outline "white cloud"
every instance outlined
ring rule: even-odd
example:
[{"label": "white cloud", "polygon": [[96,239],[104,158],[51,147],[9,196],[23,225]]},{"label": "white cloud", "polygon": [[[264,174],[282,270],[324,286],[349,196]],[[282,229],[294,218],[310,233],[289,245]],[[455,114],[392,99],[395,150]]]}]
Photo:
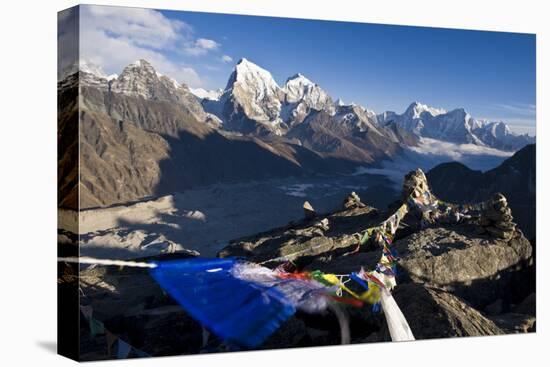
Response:
[{"label": "white cloud", "polygon": [[418,146],[404,149],[396,159],[382,161],[379,168],[363,167],[356,170],[357,175],[366,173],[386,175],[394,183],[396,188],[399,189],[403,179],[404,174],[420,167],[425,172],[442,163],[454,161],[460,162],[472,169],[486,171],[495,167],[502,163],[503,160],[511,156],[513,152],[506,152],[491,148],[470,144],[458,144],[425,138],[421,138]]},{"label": "white cloud", "polygon": [[464,156],[480,156],[487,155],[501,157],[509,157],[511,153],[488,147],[471,144],[459,144],[427,138],[420,138],[420,144],[416,147],[410,147],[411,150],[418,153],[427,155],[442,156],[450,158],[456,161],[462,161]]},{"label": "white cloud", "polygon": [[79,50],[78,33],[78,12],[73,8],[69,8],[58,13],[58,43],[60,47],[58,47],[58,79],[62,76],[64,70],[77,63]]},{"label": "white cloud", "polygon": [[169,47],[180,38],[184,38],[191,37],[193,28],[184,22],[172,20],[167,18],[157,11],[149,9],[102,6],[86,6],[81,17],[83,22],[97,30],[107,33],[110,37],[122,39],[135,45],[149,47],[155,49],[163,49]]},{"label": "white cloud", "polygon": [[194,56],[199,56],[204,55],[211,51],[217,50],[219,48],[220,44],[213,40],[209,39],[199,38],[192,44],[184,47],[184,51],[188,54]]},{"label": "white cloud", "polygon": [[195,39],[193,28],[189,24],[168,18],[158,11],[147,9],[104,6],[85,5],[81,7],[80,36],[80,44],[81,58],[101,66],[108,74],[119,73],[127,65],[139,59],[147,59],[161,73],[193,87],[198,87],[202,85],[201,79],[196,71],[190,66],[175,62],[166,56],[166,52],[181,53],[183,49],[191,47],[200,48],[204,53],[218,49],[220,45],[213,40],[201,38]]},{"label": "white cloud", "polygon": [[201,38],[199,38],[196,42],[196,43],[198,46],[208,50],[214,50],[218,48],[219,46],[219,44],[213,40]]},{"label": "white cloud", "polygon": [[233,61],[233,58],[231,56],[227,55],[223,55],[221,58],[222,62],[229,63]]}]

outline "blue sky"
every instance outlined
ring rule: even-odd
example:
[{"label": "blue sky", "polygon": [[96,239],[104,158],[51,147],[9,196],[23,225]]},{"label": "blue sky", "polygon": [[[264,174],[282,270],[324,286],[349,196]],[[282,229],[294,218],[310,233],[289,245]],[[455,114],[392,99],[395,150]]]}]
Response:
[{"label": "blue sky", "polygon": [[194,86],[212,89],[224,87],[235,64],[242,56],[270,71],[279,84],[283,84],[287,77],[299,72],[320,85],[335,99],[341,98],[346,102],[355,102],[378,112],[389,110],[403,112],[413,100],[448,110],[462,106],[475,117],[506,121],[517,132],[535,134],[535,35],[351,23],[169,11],[158,11],[143,9],[87,6],[81,13],[81,49],[84,56],[103,67],[107,73],[119,73],[123,65],[142,57],[150,60],[161,72]]}]

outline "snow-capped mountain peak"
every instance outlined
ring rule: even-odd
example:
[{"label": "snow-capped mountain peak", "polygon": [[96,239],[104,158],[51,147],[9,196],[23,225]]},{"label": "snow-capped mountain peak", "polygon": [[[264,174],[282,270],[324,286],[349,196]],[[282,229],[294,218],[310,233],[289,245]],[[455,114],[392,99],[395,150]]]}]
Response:
[{"label": "snow-capped mountain peak", "polygon": [[133,63],[127,65],[117,79],[113,80],[111,86],[111,90],[116,93],[120,93],[128,95],[135,95],[150,99],[160,98],[160,93],[159,89],[162,84],[163,94],[174,94],[179,85],[174,80],[157,73],[153,66],[146,60],[140,59]]},{"label": "snow-capped mountain peak", "polygon": [[484,120],[479,122],[478,126],[473,131],[485,144],[498,149],[514,151],[524,146],[535,142],[535,138],[527,135],[517,135],[511,132],[510,128],[504,122],[498,121],[490,121]]},{"label": "snow-capped mountain peak", "polygon": [[302,74],[298,73],[287,79],[284,87],[283,88],[286,94],[286,98],[288,102],[295,102],[302,99],[307,93],[315,89],[317,85],[311,81]]},{"label": "snow-capped mountain peak", "polygon": [[[340,99],[335,102],[320,86],[299,72],[289,78],[281,88],[277,85],[270,72],[243,57],[237,64],[222,95],[218,99],[216,94],[211,94],[207,91],[192,90],[199,97],[206,111],[213,113],[224,121],[225,128],[247,134],[263,133],[267,130],[272,133],[282,135],[304,121],[314,111],[324,111],[336,122],[335,126],[357,129],[361,132],[381,133],[385,126],[391,123],[391,128],[398,128],[417,136],[462,144],[472,144],[495,147],[500,146],[509,151],[522,146],[523,142],[513,137],[505,123],[488,123],[474,119],[468,112],[462,108],[447,111],[441,108],[435,108],[417,101],[410,104],[402,114],[388,111],[379,115],[374,112],[354,103],[345,103]],[[500,144],[502,139],[506,139],[506,144]]]},{"label": "snow-capped mountain peak", "polygon": [[229,80],[226,90],[233,88],[236,83],[240,84],[242,87],[247,86],[254,89],[263,90],[268,90],[272,92],[277,93],[281,90],[273,78],[270,72],[253,63],[245,58],[242,58],[236,65],[234,70]]},{"label": "snow-capped mountain peak", "polygon": [[374,111],[366,109],[362,106],[355,104],[345,104],[336,107],[334,118],[340,125],[347,125],[348,128],[354,128],[360,131],[370,131],[382,135],[378,128],[376,121],[377,117]]},{"label": "snow-capped mountain peak", "polygon": [[84,59],[81,59],[69,65],[62,70],[58,76],[59,81],[62,81],[66,79],[70,76],[74,76],[78,71],[79,73],[78,78],[73,78],[72,83],[78,83],[83,86],[90,86],[106,90],[108,86],[110,76],[107,76],[101,67],[94,63]]},{"label": "snow-capped mountain peak", "polygon": [[175,79],[157,72],[153,66],[146,60],[141,59],[126,66],[118,77],[110,82],[110,92],[122,94],[129,96],[142,98],[148,100],[165,101],[178,104],[182,106],[186,109],[200,121],[206,120],[206,114],[199,102],[186,85],[178,83]]},{"label": "snow-capped mountain peak", "polygon": [[81,59],[79,65],[79,69],[80,71],[89,73],[97,76],[103,78],[107,79],[107,77],[105,73],[102,68],[98,65],[86,60]]},{"label": "snow-capped mountain peak", "polygon": [[328,111],[333,109],[333,102],[331,98],[320,86],[313,82],[302,74],[298,73],[293,76],[288,78],[283,89],[285,93],[285,99],[287,103],[298,103],[303,101],[308,108],[312,108],[318,110],[324,110]]},{"label": "snow-capped mountain peak", "polygon": [[[243,57],[236,65],[230,77],[224,92],[220,99],[220,106],[219,111],[230,111],[227,116],[221,116],[224,120],[228,120],[228,126],[234,126],[235,130],[243,130],[254,129],[250,123],[244,122],[243,118],[247,121],[254,121],[268,130],[281,135],[284,128],[280,117],[281,103],[284,99],[284,93],[272,77],[271,73]],[[243,124],[247,125],[245,128]]]},{"label": "snow-capped mountain peak", "polygon": [[143,59],[140,59],[126,66],[121,74],[122,75],[132,73],[136,74],[149,75],[153,75],[157,77],[157,78],[161,76],[149,62]]},{"label": "snow-capped mountain peak", "polygon": [[189,88],[190,92],[200,99],[207,99],[212,101],[216,101],[219,100],[221,95],[222,95],[223,91],[221,88],[214,90],[209,90],[202,88]]},{"label": "snow-capped mountain peak", "polygon": [[288,78],[285,84],[286,85],[290,84],[299,85],[309,85],[313,86],[316,84],[300,73],[298,73]]},{"label": "snow-capped mountain peak", "polygon": [[480,121],[480,125],[477,131],[482,131],[483,134],[491,136],[492,138],[501,139],[507,136],[512,134],[508,126],[504,123],[500,121],[490,121],[484,120]]},{"label": "snow-capped mountain peak", "polygon": [[84,59],[80,59],[80,60],[73,63],[64,68],[59,76],[60,80],[65,78],[68,76],[80,71],[84,73],[90,74],[98,78],[104,79],[108,78],[102,68],[98,65],[90,61]]},{"label": "snow-capped mountain peak", "polygon": [[412,118],[421,118],[422,113],[428,113],[433,116],[441,115],[447,112],[444,109],[436,108],[431,107],[425,104],[423,104],[417,101],[416,101],[412,103],[411,103],[405,112],[405,114],[406,114]]},{"label": "snow-capped mountain peak", "polygon": [[508,135],[512,134],[511,133],[511,131],[509,127],[504,122],[500,121],[498,122],[492,122],[490,123],[491,129],[492,134],[496,137],[500,137]]}]

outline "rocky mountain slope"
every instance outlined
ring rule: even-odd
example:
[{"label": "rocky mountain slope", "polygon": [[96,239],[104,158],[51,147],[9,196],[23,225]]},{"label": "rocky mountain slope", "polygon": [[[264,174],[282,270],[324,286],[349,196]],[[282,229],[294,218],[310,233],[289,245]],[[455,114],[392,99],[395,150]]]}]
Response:
[{"label": "rocky mountain slope", "polygon": [[325,111],[317,111],[310,113],[302,123],[294,127],[286,136],[300,141],[303,146],[329,157],[345,158],[359,163],[372,163],[395,156],[403,145],[413,145],[417,144],[417,138],[411,134],[393,125],[381,127],[372,122],[364,110],[357,106],[339,106],[337,115],[331,115]]},{"label": "rocky mountain slope", "polygon": [[[351,171],[354,165],[346,160],[328,159],[302,146],[282,141],[265,142],[257,138],[227,134],[217,129],[220,120],[205,111],[185,85],[181,85],[157,73],[148,62],[142,60],[128,66],[117,78],[109,80],[102,76],[83,71],[69,75],[58,83],[60,106],[59,138],[60,206],[68,208],[87,208],[127,202],[150,196],[158,196],[212,183],[294,176],[317,173]],[[80,204],[78,200],[78,189],[75,157],[78,157],[78,141],[80,141],[80,163],[83,174],[80,183]]]},{"label": "rocky mountain slope", "polygon": [[206,184],[317,174],[351,173],[359,166],[374,166],[397,157],[405,149],[416,146],[422,137],[493,146],[503,149],[516,149],[532,138],[512,135],[504,123],[481,123],[461,109],[447,112],[416,103],[410,106],[404,114],[386,113],[380,115],[359,105],[334,102],[327,92],[302,74],[295,74],[281,88],[268,71],[243,58],[235,67],[224,90],[216,92],[192,90],[167,76],[159,74],[149,62],[141,59],[127,66],[119,75],[106,76],[99,68],[84,62],[65,71],[65,77],[58,82],[60,127],[59,141],[61,205],[65,207],[77,207],[77,172],[70,165],[76,163],[70,156],[79,150],[72,142],[80,134],[83,170],[87,176],[81,181],[81,208],[118,204],[151,196],[163,195]]},{"label": "rocky mountain slope", "polygon": [[506,160],[499,166],[487,172],[475,171],[457,162],[447,163],[439,165],[428,172],[427,176],[433,188],[435,194],[446,201],[461,203],[469,203],[487,200],[495,192],[502,192],[507,198],[515,219],[527,238],[531,239],[535,236],[536,224],[536,146],[532,144],[525,147]]},{"label": "rocky mountain slope", "polygon": [[[462,336],[494,335],[534,331],[536,322],[533,251],[531,245],[521,232],[512,228],[506,238],[496,236],[475,221],[456,224],[435,223],[431,225],[421,225],[418,213],[412,212],[405,216],[403,225],[399,227],[392,246],[398,253],[398,284],[393,293],[416,338],[423,339]],[[96,315],[110,330],[137,348],[153,356],[223,351],[225,346],[212,335],[207,337],[199,324],[192,319],[152,281],[147,272],[141,269],[92,267],[81,272],[82,303],[93,308]],[[309,215],[306,219],[248,237],[236,239],[218,255],[237,256],[272,267],[281,265],[281,256],[293,254],[293,264],[300,270],[320,270],[328,273],[345,274],[363,267],[371,270],[379,260],[380,249],[366,246],[356,251],[364,230],[388,217],[386,213],[361,203],[357,195],[350,195],[339,212]],[[318,315],[299,313],[289,320],[263,344],[261,348],[280,348],[340,344],[340,334],[336,317],[329,312]],[[390,341],[383,313],[376,313],[369,307],[342,306],[348,320],[352,343]],[[92,337],[83,322],[82,339],[83,359],[112,358],[106,351],[106,341],[103,335]],[[487,216],[494,210],[508,210],[504,201],[497,197],[487,203]],[[176,337],[165,339],[174,329]],[[67,281],[66,287],[70,286],[70,277],[61,278]],[[181,255],[173,254],[168,256],[191,256],[187,253]],[[61,274],[71,274],[66,268]],[[141,292],[133,291],[138,286]]]}]

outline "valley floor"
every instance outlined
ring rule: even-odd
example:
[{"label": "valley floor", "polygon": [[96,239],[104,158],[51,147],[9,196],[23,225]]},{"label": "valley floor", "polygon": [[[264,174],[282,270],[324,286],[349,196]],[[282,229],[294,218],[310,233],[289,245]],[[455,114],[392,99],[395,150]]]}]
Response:
[{"label": "valley floor", "polygon": [[[344,198],[353,191],[357,192],[364,202],[381,209],[385,208],[398,197],[403,176],[406,172],[420,167],[426,171],[439,163],[457,160],[469,165],[474,169],[485,170],[495,167],[507,157],[507,153],[493,149],[443,143],[429,139],[422,139],[420,146],[406,151],[393,161],[383,162],[380,168],[360,168],[352,175],[317,176],[306,178],[290,178],[230,184],[216,184],[158,198],[153,198],[130,204],[81,211],[79,217],[80,255],[107,258],[128,259],[187,250],[197,251],[203,256],[213,256],[231,240],[281,226],[303,218],[303,204],[307,199],[318,213],[332,212],[340,207]],[[74,228],[62,228],[75,233]],[[69,212],[62,212],[66,217]]]},{"label": "valley floor", "polygon": [[219,184],[131,204],[81,211],[79,227],[81,237],[80,255],[93,257],[127,259],[154,255],[159,253],[174,252],[185,249],[198,251],[202,256],[213,256],[231,240],[288,224],[289,222],[302,219],[304,215],[303,206],[304,201],[309,201],[318,213],[330,212],[342,206],[343,199],[354,190],[367,202],[383,208],[398,197],[398,192],[394,190],[386,177],[372,174],[361,174],[353,176],[341,176],[283,179],[234,184]]}]

